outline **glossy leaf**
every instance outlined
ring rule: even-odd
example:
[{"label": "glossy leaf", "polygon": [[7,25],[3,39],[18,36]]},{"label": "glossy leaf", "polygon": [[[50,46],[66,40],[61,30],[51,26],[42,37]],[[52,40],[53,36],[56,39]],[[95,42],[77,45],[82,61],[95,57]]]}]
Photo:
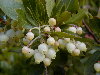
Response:
[{"label": "glossy leaf", "polygon": [[87,12],[86,10],[82,9],[80,9],[77,14],[73,14],[71,18],[67,21],[66,22],[67,24],[74,23],[74,24],[79,22],[86,16]]},{"label": "glossy leaf", "polygon": [[48,16],[49,18],[51,15],[51,13],[53,8],[55,4],[55,0],[45,0],[46,2],[46,8]]}]

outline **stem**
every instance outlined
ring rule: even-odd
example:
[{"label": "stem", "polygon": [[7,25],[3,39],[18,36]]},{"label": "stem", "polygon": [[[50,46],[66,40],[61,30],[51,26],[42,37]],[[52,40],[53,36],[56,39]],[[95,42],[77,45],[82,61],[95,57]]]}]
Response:
[{"label": "stem", "polygon": [[100,42],[96,37],[93,32],[85,22],[83,19],[83,24],[84,24],[86,28],[93,37],[95,41],[99,44],[100,44]]},{"label": "stem", "polygon": [[27,46],[28,47],[30,47],[33,43],[35,41],[39,38],[41,37],[40,24],[39,27],[35,27],[30,29],[29,31],[32,31],[34,29],[38,29],[39,31],[39,36],[32,40]]},{"label": "stem", "polygon": [[32,28],[29,30],[30,32],[34,29],[38,29],[39,31],[39,27],[36,27]]},{"label": "stem", "polygon": [[39,38],[41,37],[39,36],[37,37],[30,42],[27,46],[28,47],[30,47],[33,43],[35,41]]},{"label": "stem", "polygon": [[51,26],[49,25],[45,25],[41,26],[41,28],[48,26]]},{"label": "stem", "polygon": [[45,65],[45,71],[44,75],[48,75],[47,67]]}]

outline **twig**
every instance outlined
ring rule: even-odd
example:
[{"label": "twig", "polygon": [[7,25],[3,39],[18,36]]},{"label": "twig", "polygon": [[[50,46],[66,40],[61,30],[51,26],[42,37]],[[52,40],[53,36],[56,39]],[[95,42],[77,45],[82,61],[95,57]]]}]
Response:
[{"label": "twig", "polygon": [[37,37],[30,42],[27,46],[28,47],[32,45],[34,41],[35,41],[39,38],[41,37],[39,36]]},{"label": "twig", "polygon": [[47,67],[45,65],[45,70],[44,75],[48,75]]},{"label": "twig", "polygon": [[93,32],[85,22],[83,19],[83,23],[89,32],[93,37],[95,41],[99,44],[100,44],[100,42],[96,37]]}]

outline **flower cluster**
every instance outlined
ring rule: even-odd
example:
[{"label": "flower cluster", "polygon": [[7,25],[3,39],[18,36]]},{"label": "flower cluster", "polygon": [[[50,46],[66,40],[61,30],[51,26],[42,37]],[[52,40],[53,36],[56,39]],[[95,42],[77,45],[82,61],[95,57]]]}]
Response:
[{"label": "flower cluster", "polygon": [[[30,41],[34,38],[34,32],[33,34],[30,30],[26,35],[24,39],[23,37],[23,43],[28,46],[24,46],[22,49],[22,52],[26,57],[31,58],[29,57],[34,56],[35,62],[35,63],[40,64],[40,62],[43,62],[45,66],[49,66],[51,63],[53,58],[54,60],[56,57],[56,53],[61,49],[66,49],[68,52],[69,53],[73,56],[79,56],[80,54],[80,52],[86,52],[87,50],[85,43],[78,41],[73,40],[75,39],[69,38],[59,38],[58,36],[58,39],[56,39],[53,37],[49,35],[48,34],[48,39],[47,37],[46,42],[39,44],[37,48],[39,49],[34,49],[34,50],[30,48],[29,47],[28,45]],[[56,20],[54,18],[50,18],[48,22],[50,24],[43,27],[45,28],[43,28],[44,32],[48,32],[47,33],[53,30],[55,32],[60,32],[62,31],[60,27],[59,27],[54,26],[56,25]],[[74,33],[81,34],[82,34],[82,28],[80,27],[76,27],[78,28],[74,27],[69,27],[68,30]],[[45,33],[44,34],[45,36]]]}]

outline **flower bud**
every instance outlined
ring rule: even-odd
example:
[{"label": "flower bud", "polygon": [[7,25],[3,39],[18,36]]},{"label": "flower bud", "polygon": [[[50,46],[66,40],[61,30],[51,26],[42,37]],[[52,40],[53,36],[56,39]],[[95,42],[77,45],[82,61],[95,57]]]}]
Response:
[{"label": "flower bud", "polygon": [[64,40],[66,43],[70,42],[70,38],[64,38]]},{"label": "flower bud", "polygon": [[56,27],[55,30],[55,32],[61,32],[61,29],[58,27]]},{"label": "flower bud", "polygon": [[56,53],[54,49],[52,48],[50,48],[47,52],[46,56],[51,59],[55,59],[56,55]]},{"label": "flower bud", "polygon": [[50,18],[48,22],[49,24],[49,25],[53,26],[56,25],[56,19],[52,18]]},{"label": "flower bud", "polygon": [[22,53],[24,54],[28,53],[29,48],[26,46],[25,45],[22,49]]},{"label": "flower bud", "polygon": [[28,32],[26,35],[26,38],[30,40],[32,40],[34,38],[34,34],[32,32]]},{"label": "flower bud", "polygon": [[49,66],[51,63],[51,59],[47,58],[44,58],[43,62],[45,66]]},{"label": "flower bud", "polygon": [[59,46],[60,48],[64,49],[65,48],[65,44],[64,40],[60,39],[58,40]]},{"label": "flower bud", "polygon": [[41,64],[39,63],[43,61],[45,57],[44,54],[42,54],[38,52],[39,53],[35,53],[34,55],[35,61],[35,63],[39,64]]},{"label": "flower bud", "polygon": [[57,40],[54,45],[54,46],[58,47],[59,46],[59,42]]},{"label": "flower bud", "polygon": [[66,44],[66,48],[70,54],[71,53],[76,49],[74,48],[76,48],[74,44],[72,43],[68,43]]},{"label": "flower bud", "polygon": [[82,32],[82,28],[80,27],[78,27],[76,31],[78,35],[79,33],[81,36]]},{"label": "flower bud", "polygon": [[76,49],[72,51],[72,55],[75,56],[79,56],[80,54],[80,50],[78,49]]},{"label": "flower bud", "polygon": [[41,43],[38,47],[39,52],[40,52],[44,54],[48,51],[48,45],[44,43],[42,45]]},{"label": "flower bud", "polygon": [[46,32],[50,32],[50,27],[48,26],[49,27],[45,27],[44,30]]},{"label": "flower bud", "polygon": [[81,43],[75,46],[80,50],[81,51],[82,51],[86,52],[87,50],[85,43]]},{"label": "flower bud", "polygon": [[68,31],[72,31],[70,32],[76,33],[76,28],[74,27],[70,27],[69,26]]},{"label": "flower bud", "polygon": [[47,44],[50,45],[54,45],[55,41],[56,40],[52,37],[49,37],[47,40]]},{"label": "flower bud", "polygon": [[94,68],[96,72],[100,72],[100,63],[95,63],[94,66]]},{"label": "flower bud", "polygon": [[34,54],[34,50],[29,48],[27,53],[24,55],[28,58],[29,58],[33,56]]}]

